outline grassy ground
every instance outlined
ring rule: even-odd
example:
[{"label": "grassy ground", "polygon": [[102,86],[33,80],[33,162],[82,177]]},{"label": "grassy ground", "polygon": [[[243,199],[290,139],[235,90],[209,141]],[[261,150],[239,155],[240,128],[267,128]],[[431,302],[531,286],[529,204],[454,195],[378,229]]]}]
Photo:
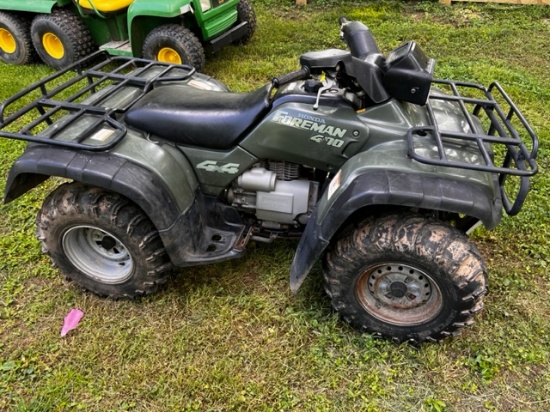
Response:
[{"label": "grassy ground", "polygon": [[[180,271],[159,294],[136,301],[106,301],[84,293],[64,281],[41,253],[34,237],[34,217],[46,193],[56,185],[52,181],[14,203],[0,206],[0,410],[37,411],[60,410],[157,411],[173,410],[428,411],[541,411],[550,408],[550,246],[548,147],[550,143],[550,7],[456,4],[449,8],[426,2],[353,2],[311,0],[306,8],[296,8],[291,1],[255,0],[259,29],[251,44],[240,48],[230,47],[209,59],[206,72],[229,84],[235,90],[250,90],[274,76],[297,68],[300,52],[328,47],[343,47],[338,38],[337,18],[342,15],[368,23],[385,52],[410,38],[418,41],[427,53],[438,60],[435,75],[486,83],[498,78],[524,111],[541,138],[540,171],[523,212],[515,218],[506,218],[495,232],[479,231],[473,236],[489,264],[491,288],[483,314],[460,337],[418,348],[379,341],[351,330],[337,319],[322,291],[318,268],[295,297],[288,290],[288,269],[297,243],[284,241],[275,245],[252,245],[244,260]],[[0,64],[0,101],[49,72],[44,66],[13,67]],[[3,183],[11,163],[22,149],[21,143],[0,141],[0,169]],[[86,312],[79,328],[64,338],[58,337],[63,318],[75,306]]]}]

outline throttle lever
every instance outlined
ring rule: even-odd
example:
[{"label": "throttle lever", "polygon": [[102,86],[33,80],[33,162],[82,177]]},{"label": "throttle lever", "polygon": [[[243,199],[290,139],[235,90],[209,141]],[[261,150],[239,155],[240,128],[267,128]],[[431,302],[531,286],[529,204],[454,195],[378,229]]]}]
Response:
[{"label": "throttle lever", "polygon": [[323,92],[330,90],[335,85],[336,81],[330,78],[327,78],[323,83],[323,85],[318,91],[315,104],[313,106],[313,110],[318,110],[319,105],[321,96]]}]

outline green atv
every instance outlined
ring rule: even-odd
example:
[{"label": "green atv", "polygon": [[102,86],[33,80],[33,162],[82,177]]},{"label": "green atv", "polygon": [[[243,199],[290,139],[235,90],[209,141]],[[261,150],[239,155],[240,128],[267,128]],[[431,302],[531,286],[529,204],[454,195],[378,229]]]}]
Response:
[{"label": "green atv", "polygon": [[202,70],[205,63],[204,43],[214,52],[229,44],[244,44],[250,40],[256,28],[256,17],[249,0],[169,0],[165,1],[145,0],[26,0],[15,2],[11,0],[0,0],[0,60],[12,64],[26,64],[32,62],[37,54],[45,64],[58,69],[66,67],[93,52],[98,47],[111,55],[142,57],[163,62],[190,65]]},{"label": "green atv", "polygon": [[225,85],[186,66],[103,54],[78,63],[27,88],[0,105],[0,136],[29,142],[24,153],[12,164],[3,199],[9,203],[54,175],[67,179],[46,198],[37,218],[37,235],[44,251],[67,278],[98,295],[128,299],[153,292],[166,280],[172,266],[183,267],[218,262],[243,256],[250,241],[269,243],[279,238],[300,238],[290,270],[290,289],[296,292],[316,263],[321,259],[326,289],[334,308],[354,327],[396,340],[417,342],[439,340],[469,326],[483,306],[488,280],[484,259],[467,236],[479,223],[492,230],[500,222],[504,212],[512,216],[520,212],[528,193],[530,179],[537,171],[538,136],[498,82],[486,87],[477,84],[432,78],[436,61],[426,56],[415,42],[408,42],[383,56],[366,25],[341,19],[342,36],[349,50],[332,49],[303,53],[299,69],[248,93],[231,93]]}]

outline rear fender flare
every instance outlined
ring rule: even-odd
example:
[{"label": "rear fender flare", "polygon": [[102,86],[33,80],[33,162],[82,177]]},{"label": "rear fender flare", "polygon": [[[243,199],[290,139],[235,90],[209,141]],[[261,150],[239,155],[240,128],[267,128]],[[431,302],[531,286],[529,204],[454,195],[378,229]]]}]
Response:
[{"label": "rear fender flare", "polygon": [[70,179],[116,192],[126,197],[138,205],[148,216],[159,231],[168,229],[183,211],[164,184],[154,173],[123,158],[105,153],[94,153],[47,147],[37,145],[29,148],[16,160],[10,171],[4,194],[4,203],[11,202],[49,178],[55,176]]},{"label": "rear fender flare", "polygon": [[[333,237],[352,214],[367,206],[380,205],[389,205],[463,214],[479,219],[489,230],[498,224],[502,215],[502,202],[499,192],[479,182],[453,179],[444,175],[432,175],[408,173],[401,171],[375,169],[358,175],[349,175],[336,190],[332,184],[324,193],[314,213],[310,218],[298,246],[291,268],[291,291],[296,292],[317,260],[321,257]],[[338,175],[334,179],[342,177]]]}]

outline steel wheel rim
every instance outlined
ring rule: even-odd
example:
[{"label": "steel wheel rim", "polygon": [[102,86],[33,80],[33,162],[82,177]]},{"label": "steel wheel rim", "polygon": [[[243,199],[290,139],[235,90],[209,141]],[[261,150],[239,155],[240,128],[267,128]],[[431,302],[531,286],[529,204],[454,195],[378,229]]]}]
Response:
[{"label": "steel wheel rim", "polygon": [[43,35],[42,39],[42,43],[46,52],[52,57],[56,59],[61,59],[64,57],[65,51],[63,44],[59,38],[55,34],[48,32]]},{"label": "steel wheel rim", "polygon": [[132,274],[134,266],[133,260],[125,245],[116,237],[110,233],[94,226],[83,226],[74,226],[66,231],[62,239],[63,249],[68,259],[79,271],[92,278],[103,283],[110,284],[116,284],[121,283],[128,279]]},{"label": "steel wheel rim", "polygon": [[3,28],[0,28],[0,49],[9,54],[13,54],[16,50],[17,46],[16,41],[12,34],[7,30]]},{"label": "steel wheel rim", "polygon": [[355,288],[356,296],[363,307],[374,317],[384,322],[398,326],[412,326],[422,324],[434,319],[443,307],[443,300],[440,288],[427,273],[417,267],[411,265],[391,262],[374,265],[366,269],[360,277]]},{"label": "steel wheel rim", "polygon": [[176,64],[182,64],[182,60],[180,54],[175,50],[171,48],[167,47],[165,47],[160,50],[157,55],[157,60],[161,62]]}]

